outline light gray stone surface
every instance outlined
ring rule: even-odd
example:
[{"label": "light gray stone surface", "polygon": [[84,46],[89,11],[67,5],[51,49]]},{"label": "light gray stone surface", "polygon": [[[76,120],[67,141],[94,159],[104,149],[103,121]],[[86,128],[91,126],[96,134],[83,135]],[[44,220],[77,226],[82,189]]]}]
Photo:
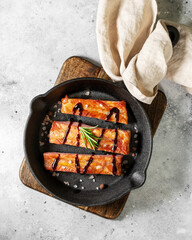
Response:
[{"label": "light gray stone surface", "polygon": [[[143,187],[132,192],[122,214],[114,221],[103,219],[97,216],[90,214],[25,187],[19,180],[19,169],[23,156],[23,135],[25,123],[29,112],[29,104],[31,99],[38,94],[46,92],[53,84],[56,79],[63,62],[70,56],[75,55],[87,57],[99,62],[95,30],[97,5],[99,1],[80,0],[76,1],[58,0],[27,0],[14,1],[10,0],[0,0],[0,117],[0,224],[0,240],[16,239],[20,240],[25,239],[68,239],[72,240],[93,239],[148,239],[184,239],[188,240],[192,239],[192,155],[192,97],[185,92],[183,88],[166,80],[162,81],[161,86],[167,95],[168,105],[155,137],[153,152],[147,175],[147,181]],[[159,2],[159,15],[164,18],[192,25],[192,1],[170,1],[164,0]]]}]

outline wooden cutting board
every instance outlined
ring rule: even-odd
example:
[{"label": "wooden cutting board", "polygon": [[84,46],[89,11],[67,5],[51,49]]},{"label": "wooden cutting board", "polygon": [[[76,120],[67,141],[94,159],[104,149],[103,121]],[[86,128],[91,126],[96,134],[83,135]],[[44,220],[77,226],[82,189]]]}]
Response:
[{"label": "wooden cutting board", "polygon": [[[55,85],[59,84],[67,80],[80,77],[95,77],[102,78],[107,80],[111,80],[102,68],[82,58],[78,57],[71,57],[65,61],[62,67],[58,77],[55,83]],[[154,137],[154,135],[161,119],[163,114],[166,107],[166,99],[165,94],[158,90],[158,93],[151,105],[149,105],[142,103],[142,105],[146,111],[150,121],[152,128],[152,133]],[[78,207],[84,210],[90,212],[109,219],[114,219],[119,216],[122,211],[130,193],[127,194],[127,195],[120,199],[112,203],[101,206],[91,207]],[[35,179],[30,171],[27,163],[25,158],[24,158],[21,165],[19,174],[20,178],[23,184],[33,189],[41,192],[51,196]]]}]

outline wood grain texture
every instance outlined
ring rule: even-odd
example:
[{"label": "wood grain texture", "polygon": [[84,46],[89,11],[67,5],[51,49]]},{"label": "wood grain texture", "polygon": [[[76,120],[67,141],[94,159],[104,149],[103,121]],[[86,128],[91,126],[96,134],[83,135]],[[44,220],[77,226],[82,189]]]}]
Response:
[{"label": "wood grain texture", "polygon": [[[67,80],[80,77],[96,77],[105,79],[110,80],[109,76],[105,72],[103,69],[86,60],[79,57],[71,57],[65,61],[62,67],[58,77],[55,83],[57,85]],[[149,118],[151,124],[153,137],[162,117],[166,106],[166,98],[164,94],[159,90],[158,93],[151,105],[146,105],[148,104],[141,103],[145,110]],[[130,193],[127,194],[127,195],[120,199],[112,203],[101,206],[91,207],[78,207],[84,210],[90,212],[109,219],[114,219],[118,217],[122,211],[124,207],[128,197]],[[23,184],[33,189],[41,192],[51,196],[36,180],[33,176],[29,168],[25,158],[24,158],[20,168],[19,176]]]}]

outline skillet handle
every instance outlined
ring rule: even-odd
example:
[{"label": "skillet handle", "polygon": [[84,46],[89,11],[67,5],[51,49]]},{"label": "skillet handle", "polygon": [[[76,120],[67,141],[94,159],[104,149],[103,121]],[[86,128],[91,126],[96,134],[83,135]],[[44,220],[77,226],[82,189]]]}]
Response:
[{"label": "skillet handle", "polygon": [[169,36],[171,40],[173,48],[176,44],[177,44],[180,38],[180,34],[178,30],[176,30],[178,29],[170,25],[168,25],[166,26],[169,33]]},{"label": "skillet handle", "polygon": [[125,85],[123,80],[120,81],[113,81],[113,83],[114,83],[119,87],[124,88],[126,91],[127,89]]},{"label": "skillet handle", "polygon": [[46,103],[44,95],[42,94],[43,95],[39,95],[32,99],[31,104],[31,108],[33,112],[38,112],[42,110],[46,105]]}]

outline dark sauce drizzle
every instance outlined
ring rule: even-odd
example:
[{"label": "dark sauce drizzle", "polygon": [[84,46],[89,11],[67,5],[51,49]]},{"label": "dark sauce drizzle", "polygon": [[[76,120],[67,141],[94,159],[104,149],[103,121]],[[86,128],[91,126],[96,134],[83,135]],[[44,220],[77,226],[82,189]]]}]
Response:
[{"label": "dark sauce drizzle", "polygon": [[[80,133],[79,128],[81,125],[82,121],[80,120],[79,120],[77,128],[78,129],[78,133],[76,137],[77,142],[76,146],[78,146],[79,148],[80,140]],[[80,167],[78,155],[77,153],[75,157],[75,162],[76,172],[79,173],[80,173]]]},{"label": "dark sauce drizzle", "polygon": [[113,114],[114,112],[115,114],[115,119],[117,123],[119,120],[119,109],[115,107],[111,109],[109,114],[107,115],[106,120],[108,121]]},{"label": "dark sauce drizzle", "polygon": [[117,147],[117,143],[118,131],[119,130],[115,129],[115,136],[113,148],[112,147],[113,153],[113,174],[116,175],[117,171],[116,163],[115,154],[114,153]]},{"label": "dark sauce drizzle", "polygon": [[81,103],[77,103],[73,109],[73,113],[72,111],[73,115],[75,115],[76,111],[79,110],[79,116],[81,116],[83,111],[83,107]]},{"label": "dark sauce drizzle", "polygon": [[70,131],[71,126],[73,122],[73,119],[71,119],[67,129],[65,133],[65,135],[63,139],[63,143],[64,145],[66,141],[69,133]]},{"label": "dark sauce drizzle", "polygon": [[[79,110],[79,116],[80,116],[82,115],[83,107],[81,103],[77,103],[73,109],[73,115],[75,115],[76,111]],[[73,119],[71,119],[67,129],[65,133],[65,135],[63,139],[63,143],[64,145],[66,141],[69,133],[70,131],[71,126],[73,122]],[[81,125],[81,121],[79,121],[78,128],[79,131],[79,126]],[[77,143],[79,143],[79,140],[77,140]],[[79,138],[79,136],[76,137]]]},{"label": "dark sauce drizzle", "polygon": [[75,162],[76,172],[79,173],[80,173],[80,167],[78,154],[76,154],[75,158]]},{"label": "dark sauce drizzle", "polygon": [[[115,155],[114,153],[117,147],[118,130],[119,129],[115,129],[115,135],[114,144],[112,149],[113,153],[113,175],[116,175],[117,171],[116,162]],[[111,109],[109,114],[107,115],[106,120],[108,121],[110,119],[114,112],[115,114],[115,118],[116,124],[119,120],[119,109],[115,107]],[[102,139],[105,131],[105,129],[102,129],[101,135],[98,137]],[[101,140],[98,140],[98,145],[100,141]]]},{"label": "dark sauce drizzle", "polygon": [[60,158],[60,154],[59,153],[56,159],[54,159],[54,162],[52,164],[52,169],[55,170],[58,164]]},{"label": "dark sauce drizzle", "polygon": [[[116,162],[114,151],[115,153],[117,146],[118,130],[119,129],[115,129],[115,135],[114,144],[112,149],[113,151],[113,175],[116,175],[117,171]],[[109,115],[107,116],[107,120],[109,120],[112,114],[115,113],[115,116],[116,124],[119,120],[119,109],[117,108],[112,108],[110,111]]]},{"label": "dark sauce drizzle", "polygon": [[94,153],[92,153],[91,157],[90,157],[85,166],[83,170],[83,174],[86,174],[88,169],[88,168],[92,162],[93,160]]},{"label": "dark sauce drizzle", "polygon": [[81,126],[82,122],[83,121],[79,120],[77,128],[78,129],[78,133],[76,137],[77,142],[76,146],[78,146],[79,148],[80,140],[80,134],[79,127]]},{"label": "dark sauce drizzle", "polygon": [[[118,133],[118,129],[115,129],[115,136],[113,148],[112,147],[113,153],[113,175],[116,175],[117,172],[115,155],[114,153],[117,147],[117,141]],[[119,120],[119,109],[115,107],[111,109],[109,114],[107,115],[106,120],[108,121],[115,112],[115,116],[116,124]],[[83,107],[81,103],[77,103],[73,109],[73,115],[75,115],[76,111],[79,110],[79,116],[81,116],[83,111]],[[93,160],[94,153],[92,153],[91,157],[90,157],[85,166],[83,170],[83,174],[87,174],[86,173],[88,169]],[[71,126],[73,122],[73,119],[71,119],[67,129],[65,133],[65,135],[63,139],[63,144],[65,144],[68,135],[70,131]],[[79,173],[80,173],[80,167],[78,155],[77,153],[75,157],[75,162],[76,172]],[[80,119],[77,127],[78,131],[78,133],[76,138],[77,142],[77,145],[75,145],[79,147],[80,135],[79,128],[81,125],[82,121]],[[52,165],[53,170],[55,170],[57,166],[60,157],[60,153],[57,158],[54,161]],[[105,129],[102,129],[102,131],[100,137],[98,137],[102,139],[103,135],[104,135]],[[98,140],[98,145],[100,141],[101,140]]]},{"label": "dark sauce drizzle", "polygon": [[[119,109],[115,107],[111,109],[109,114],[107,116],[105,120],[108,121],[113,114],[114,112],[115,114],[115,116],[116,124],[119,120]],[[105,129],[102,129],[101,135],[98,137],[102,139],[103,135],[104,135]],[[98,145],[100,142],[100,140],[98,140]],[[115,141],[117,141],[116,139]]]},{"label": "dark sauce drizzle", "polygon": [[[77,103],[73,109],[73,115],[75,115],[76,111],[79,110],[79,116],[81,116],[83,111],[83,107],[81,103]],[[80,134],[79,127],[81,126],[82,122],[83,121],[79,120],[77,128],[78,129],[78,133],[76,137],[77,142],[76,146],[79,147],[80,141]],[[75,158],[75,162],[76,172],[79,173],[80,173],[80,167],[78,154],[76,154]]]}]

